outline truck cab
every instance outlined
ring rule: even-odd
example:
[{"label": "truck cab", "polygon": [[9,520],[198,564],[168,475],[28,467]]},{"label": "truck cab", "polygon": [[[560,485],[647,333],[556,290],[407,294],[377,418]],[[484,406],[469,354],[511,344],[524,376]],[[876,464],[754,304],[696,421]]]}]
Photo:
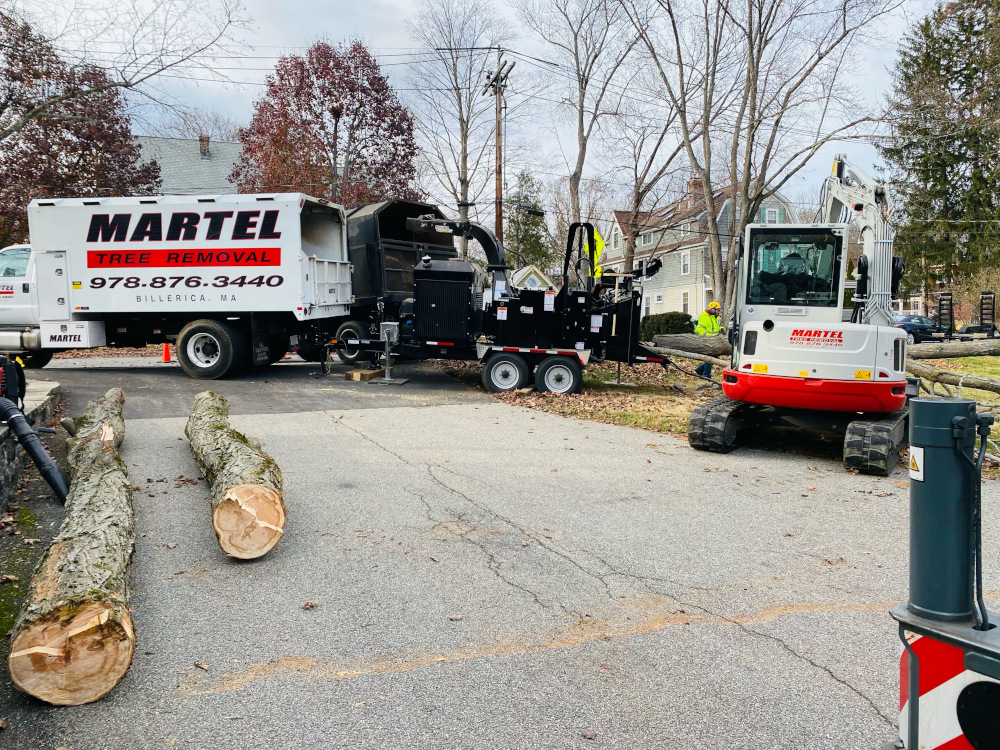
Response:
[{"label": "truck cab", "polygon": [[34,260],[30,245],[13,245],[0,250],[0,329],[12,328],[21,329],[27,326],[37,326],[39,322]]}]

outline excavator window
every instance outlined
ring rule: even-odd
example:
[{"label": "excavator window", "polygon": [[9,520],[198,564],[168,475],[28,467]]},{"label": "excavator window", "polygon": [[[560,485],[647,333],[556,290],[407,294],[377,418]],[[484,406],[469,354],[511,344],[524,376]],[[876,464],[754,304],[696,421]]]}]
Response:
[{"label": "excavator window", "polygon": [[749,275],[747,287],[747,303],[831,307],[839,305],[839,290],[841,251],[841,237],[828,232],[803,233],[800,229],[790,232],[771,229],[752,233],[746,268]]}]

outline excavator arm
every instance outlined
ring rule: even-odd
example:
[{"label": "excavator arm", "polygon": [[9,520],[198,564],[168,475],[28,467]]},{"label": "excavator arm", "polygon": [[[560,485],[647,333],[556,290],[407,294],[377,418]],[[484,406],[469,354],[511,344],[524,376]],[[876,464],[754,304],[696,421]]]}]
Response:
[{"label": "excavator arm", "polygon": [[858,219],[863,246],[863,254],[858,267],[858,286],[855,298],[855,322],[891,327],[896,321],[891,299],[897,292],[903,269],[901,260],[892,255],[895,230],[889,220],[888,189],[856,166],[850,164],[842,153],[834,157],[832,174],[825,180],[821,195],[822,222],[829,223],[849,222],[854,218]]}]

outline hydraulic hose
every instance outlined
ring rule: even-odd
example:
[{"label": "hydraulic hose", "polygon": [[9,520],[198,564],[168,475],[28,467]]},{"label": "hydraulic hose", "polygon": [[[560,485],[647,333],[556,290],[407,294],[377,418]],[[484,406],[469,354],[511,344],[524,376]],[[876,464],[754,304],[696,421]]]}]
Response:
[{"label": "hydraulic hose", "polygon": [[42,476],[55,493],[64,504],[68,496],[68,490],[63,477],[55,463],[48,454],[35,431],[30,427],[26,418],[13,402],[8,399],[0,397],[0,421],[6,422],[8,426],[17,438],[20,444],[31,458]]}]

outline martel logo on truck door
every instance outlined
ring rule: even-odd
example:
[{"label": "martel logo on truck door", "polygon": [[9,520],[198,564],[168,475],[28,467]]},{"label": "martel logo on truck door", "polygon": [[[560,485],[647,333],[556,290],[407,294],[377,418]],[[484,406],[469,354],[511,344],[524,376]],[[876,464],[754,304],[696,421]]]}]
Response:
[{"label": "martel logo on truck door", "polygon": [[[204,226],[202,241],[235,241],[280,239],[281,232],[275,230],[279,214],[277,210],[260,211],[238,211],[174,212],[166,217],[159,213],[142,213],[132,228],[132,214],[92,214],[87,236],[87,243],[187,242],[197,240]],[[87,266],[93,268],[204,266],[280,266],[280,247],[216,248],[193,248],[179,244],[176,249],[87,250]]]}]

